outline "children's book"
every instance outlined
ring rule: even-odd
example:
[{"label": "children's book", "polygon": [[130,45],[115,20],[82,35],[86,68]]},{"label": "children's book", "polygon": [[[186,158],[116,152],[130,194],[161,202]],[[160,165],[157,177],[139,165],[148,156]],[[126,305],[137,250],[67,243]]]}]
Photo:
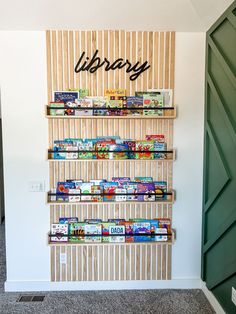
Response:
[{"label": "children's book", "polygon": [[110,224],[109,229],[109,235],[125,235],[125,226],[121,225],[111,226]]},{"label": "children's book", "polygon": [[123,185],[123,189],[124,187],[127,191],[127,201],[137,201],[138,199],[138,195],[134,195],[138,193],[138,182],[134,182],[130,181],[131,182],[124,182]]},{"label": "children's book", "polygon": [[134,225],[132,221],[123,221],[119,223],[121,224],[119,225],[123,225],[125,228],[125,234],[128,235],[133,235],[134,233]]},{"label": "children's book", "polygon": [[153,178],[151,177],[135,177],[134,180],[135,182],[146,183],[152,183],[153,182]]},{"label": "children's book", "polygon": [[161,199],[165,200],[167,199],[167,195],[164,195],[162,194],[167,192],[167,182],[165,181],[154,181],[155,189],[155,193],[159,193],[159,195],[156,195],[156,200]]},{"label": "children's book", "polygon": [[[50,107],[49,112],[50,115],[55,116],[64,116],[65,111],[64,107],[64,105],[65,107],[64,102],[50,102],[49,107]],[[63,109],[52,109],[55,108],[60,108],[60,107]]]},{"label": "children's book", "polygon": [[133,225],[134,234],[151,234],[151,229],[150,222],[134,222]]},{"label": "children's book", "polygon": [[[163,107],[163,95],[160,93],[162,92],[135,92],[135,95],[138,96],[143,96],[143,107],[154,108],[159,107]],[[163,110],[147,109],[148,110],[143,110],[143,114],[146,115],[158,115],[162,116],[163,114]]]},{"label": "children's book", "polygon": [[163,103],[164,107],[169,107],[173,105],[173,90],[171,89],[149,89],[148,92],[157,92],[161,94],[162,96],[163,94]]},{"label": "children's book", "polygon": [[90,224],[101,224],[102,223],[102,219],[84,219],[84,222]]},{"label": "children's book", "polygon": [[[103,188],[104,194],[108,194],[103,196],[103,201],[108,202],[115,201],[116,199],[115,192],[118,187],[118,183],[116,182],[103,182],[105,183],[101,183],[101,184]],[[112,195],[109,195],[110,194]]]},{"label": "children's book", "polygon": [[129,157],[129,151],[128,153],[129,148],[127,144],[113,144],[109,146],[109,151],[115,151],[113,152],[109,152],[109,159],[128,159]]},{"label": "children's book", "polygon": [[90,182],[86,182],[82,183],[80,187],[81,193],[81,201],[90,201],[92,200],[92,196],[90,195],[85,195],[87,194],[91,194],[92,192],[92,187],[94,184]]},{"label": "children's book", "polygon": [[101,223],[102,225],[102,235],[109,235],[109,228],[117,225],[116,224],[115,222],[103,222]]},{"label": "children's book", "polygon": [[[118,195],[116,196],[115,197],[115,201],[119,202],[120,200],[120,202],[128,200],[127,199],[127,195]],[[120,187],[116,188],[115,193],[118,194],[126,194],[127,192],[128,191],[124,188],[118,188]]]},{"label": "children's book", "polygon": [[159,143],[165,143],[165,136],[162,134],[155,134],[153,135],[147,135],[145,136],[147,141],[155,141]]},{"label": "children's book", "polygon": [[68,235],[68,224],[51,224],[51,235],[56,235],[55,237],[51,237],[50,240],[52,242],[66,242],[68,241],[68,237],[63,237],[63,235]]},{"label": "children's book", "polygon": [[99,185],[94,185],[96,184],[92,185],[91,189],[91,193],[93,194],[97,194],[93,196],[92,194],[91,200],[94,202],[102,202],[103,200],[103,196],[101,195],[96,195],[98,194],[102,194],[103,192],[103,187]]},{"label": "children's book", "polygon": [[150,152],[154,150],[154,142],[152,141],[136,141],[136,151],[140,151],[135,153],[135,158],[138,159],[153,159],[155,154]]},{"label": "children's book", "polygon": [[112,177],[112,181],[117,182],[119,187],[123,187],[123,184],[127,182],[130,182],[130,177]]},{"label": "children's book", "polygon": [[155,201],[155,195],[151,195],[154,194],[155,194],[155,187],[154,183],[138,183],[138,193],[140,193],[144,195],[138,195],[138,201],[143,201],[147,202],[151,201]]},{"label": "children's book", "polygon": [[126,96],[126,90],[124,89],[105,89],[104,94],[104,96]]},{"label": "children's book", "polygon": [[70,238],[71,239],[73,239],[72,235],[73,236],[84,236],[85,232],[85,225],[87,225],[83,222],[80,222],[76,223],[71,223],[70,226],[69,230]]},{"label": "children's book", "polygon": [[74,103],[77,98],[78,100],[79,96],[79,92],[77,91],[54,91],[54,102],[61,102],[65,103],[72,102]]},{"label": "children's book", "polygon": [[124,243],[125,241],[125,236],[109,236],[109,242],[112,243]]},{"label": "children's book", "polygon": [[69,224],[71,223],[78,222],[78,218],[76,217],[60,217],[59,219],[59,223],[62,224]]},{"label": "children's book", "polygon": [[85,235],[101,235],[102,233],[102,225],[100,224],[86,224],[84,229]]},{"label": "children's book", "polygon": [[74,182],[58,182],[57,184],[57,188],[56,193],[59,194],[70,194],[72,189],[73,190],[75,189],[75,185]]}]

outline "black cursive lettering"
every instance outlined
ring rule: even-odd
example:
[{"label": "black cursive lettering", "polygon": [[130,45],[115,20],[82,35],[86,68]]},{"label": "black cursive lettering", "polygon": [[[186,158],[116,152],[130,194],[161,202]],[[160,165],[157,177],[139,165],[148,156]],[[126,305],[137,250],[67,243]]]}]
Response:
[{"label": "black cursive lettering", "polygon": [[74,69],[77,74],[81,71],[88,71],[91,73],[93,73],[103,66],[104,66],[105,71],[107,71],[119,69],[126,67],[126,73],[128,73],[135,72],[131,75],[130,76],[130,80],[133,81],[137,79],[143,72],[147,70],[150,66],[146,60],[142,65],[139,61],[132,65],[132,64],[128,59],[124,60],[123,58],[119,58],[117,59],[112,63],[105,57],[103,61],[101,61],[101,59],[98,55],[99,50],[96,50],[93,55],[89,63],[89,57],[86,57],[84,63],[83,61],[85,54],[83,51]]}]

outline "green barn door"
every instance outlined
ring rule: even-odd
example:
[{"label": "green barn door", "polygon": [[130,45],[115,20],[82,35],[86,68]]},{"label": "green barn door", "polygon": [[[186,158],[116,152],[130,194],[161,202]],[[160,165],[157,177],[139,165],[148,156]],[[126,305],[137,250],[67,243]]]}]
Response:
[{"label": "green barn door", "polygon": [[205,137],[204,160],[204,189],[203,212],[203,235],[202,258],[202,278],[223,307],[226,313],[236,313],[236,308],[231,299],[232,286],[236,289],[236,80],[235,76],[236,70],[236,6],[234,2],[221,18],[216,22],[208,32],[206,40],[207,44],[206,53],[206,87],[205,110]]}]

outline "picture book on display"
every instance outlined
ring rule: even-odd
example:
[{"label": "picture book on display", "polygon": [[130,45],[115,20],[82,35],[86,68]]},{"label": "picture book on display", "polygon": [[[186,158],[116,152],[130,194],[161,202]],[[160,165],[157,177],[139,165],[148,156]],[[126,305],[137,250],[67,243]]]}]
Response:
[{"label": "picture book on display", "polygon": [[84,221],[78,221],[78,217],[59,217],[59,223],[51,224],[51,229],[50,242],[70,242],[83,243],[116,242],[120,243],[129,242],[147,242],[154,241],[154,242],[171,240],[172,233],[171,226],[171,222],[169,218],[163,218],[147,219],[137,218],[128,220],[122,219],[110,219],[107,221],[103,221],[100,219],[84,219]]},{"label": "picture book on display", "polygon": [[80,88],[78,89],[72,89],[53,92],[53,100],[48,105],[49,108],[48,113],[54,116],[66,115],[67,116],[115,116],[140,115],[155,115],[162,116],[164,112],[157,108],[172,106],[172,95],[173,93],[171,89],[156,89],[144,91],[136,91],[134,96],[126,95],[126,89],[104,89],[104,96],[89,96],[89,90],[85,88]]},{"label": "picture book on display", "polygon": [[163,200],[164,201],[168,199],[167,188],[167,181],[154,181],[152,177],[139,176],[132,179],[129,177],[112,177],[112,182],[105,179],[92,179],[86,183],[82,180],[69,180],[57,182],[57,186],[51,190],[51,197],[49,193],[49,202],[55,201],[60,202],[110,202],[124,202],[128,201],[151,202]]}]

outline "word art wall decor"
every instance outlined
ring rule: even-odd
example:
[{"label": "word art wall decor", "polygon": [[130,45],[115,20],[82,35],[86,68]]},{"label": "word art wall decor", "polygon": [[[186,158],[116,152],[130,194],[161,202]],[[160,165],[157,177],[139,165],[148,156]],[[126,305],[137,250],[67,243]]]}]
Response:
[{"label": "word art wall decor", "polygon": [[134,72],[130,76],[130,80],[133,81],[137,79],[139,75],[140,75],[149,68],[150,68],[150,65],[148,65],[148,60],[141,64],[138,60],[133,66],[132,63],[127,59],[119,58],[117,59],[113,62],[109,61],[105,56],[103,62],[99,56],[98,58],[98,50],[96,50],[91,59],[87,56],[88,57],[84,58],[85,54],[85,52],[82,53],[75,67],[75,72],[78,73],[81,71],[88,71],[92,73],[96,72],[99,68],[104,66],[105,71],[107,71],[119,69],[126,67],[126,73]]}]

